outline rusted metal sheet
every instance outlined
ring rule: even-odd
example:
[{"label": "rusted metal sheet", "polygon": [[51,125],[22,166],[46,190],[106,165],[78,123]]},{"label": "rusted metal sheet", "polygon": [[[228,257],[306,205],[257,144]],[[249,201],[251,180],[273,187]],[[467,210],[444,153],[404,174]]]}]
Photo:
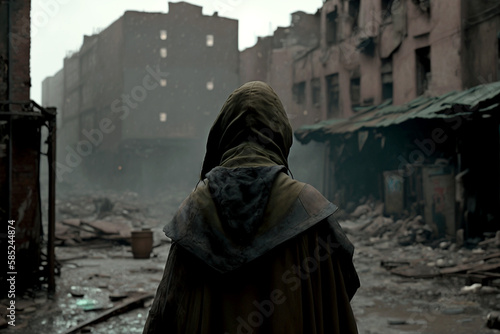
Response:
[{"label": "rusted metal sheet", "polygon": [[325,141],[329,135],[348,133],[367,128],[372,128],[385,127],[402,123],[412,119],[418,119],[448,118],[469,114],[473,112],[492,112],[498,107],[498,103],[500,99],[500,81],[482,85],[460,92],[452,92],[436,97],[427,97],[421,96],[403,105],[397,106],[391,105],[392,101],[388,101],[380,105],[360,109],[357,114],[347,119],[331,119],[323,121],[313,125],[303,126],[295,131],[296,138],[301,142],[306,143],[313,139],[317,141]]},{"label": "rusted metal sheet", "polygon": [[389,215],[394,214],[401,214],[404,209],[404,180],[402,176],[399,171],[386,171],[383,173],[384,181],[384,191],[385,199],[384,203],[385,207],[385,213]]},{"label": "rusted metal sheet", "polygon": [[425,222],[432,227],[436,236],[442,237],[447,236],[454,237],[456,233],[455,206],[455,183],[454,175],[449,168],[441,166],[424,166],[422,169],[422,177],[424,197],[424,212]]}]

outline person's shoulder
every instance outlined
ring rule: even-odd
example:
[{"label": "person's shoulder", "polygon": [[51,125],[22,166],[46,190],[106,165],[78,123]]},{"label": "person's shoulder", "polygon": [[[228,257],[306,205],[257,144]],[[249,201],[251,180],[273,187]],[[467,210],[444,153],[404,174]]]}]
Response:
[{"label": "person's shoulder", "polygon": [[316,209],[323,208],[329,205],[330,201],[318,190],[312,185],[295,179],[284,173],[280,173],[275,182],[275,187],[281,191],[289,194],[292,193],[296,194],[297,198],[301,201],[305,208],[309,208],[314,211]]}]

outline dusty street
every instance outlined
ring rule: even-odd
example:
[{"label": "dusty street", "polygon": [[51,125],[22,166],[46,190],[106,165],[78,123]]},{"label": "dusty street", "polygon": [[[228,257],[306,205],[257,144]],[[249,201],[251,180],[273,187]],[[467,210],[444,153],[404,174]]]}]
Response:
[{"label": "dusty street", "polygon": [[[474,292],[464,292],[460,290],[464,287],[464,279],[447,277],[443,278],[416,279],[400,277],[390,273],[380,265],[383,260],[429,258],[435,255],[434,251],[420,245],[403,247],[399,246],[393,241],[380,241],[371,242],[360,237],[351,237],[356,246],[355,263],[359,273],[361,282],[361,288],[353,299],[352,303],[358,322],[359,332],[365,334],[414,333],[443,333],[466,334],[495,333],[499,331],[486,328],[486,316],[493,309],[498,308],[500,300],[500,291],[496,288],[482,287]],[[441,252],[445,257],[447,252]]]},{"label": "dusty street", "polygon": [[[500,331],[485,328],[486,318],[489,312],[500,309],[500,289],[489,286],[473,286],[465,289],[466,282],[463,277],[448,276],[444,277],[418,278],[396,275],[388,270],[397,268],[400,263],[420,263],[430,273],[435,272],[439,263],[458,264],[472,257],[477,257],[494,250],[485,250],[463,247],[459,249],[449,243],[444,247],[435,248],[418,243],[407,246],[400,246],[397,238],[386,234],[381,237],[373,237],[368,228],[360,229],[375,219],[367,214],[356,219],[341,222],[356,247],[355,260],[362,286],[352,301],[353,307],[361,334],[420,333],[496,333]],[[146,296],[144,304],[135,305],[125,313],[112,316],[107,320],[83,328],[81,333],[101,333],[110,334],[141,333],[152,299],[146,295],[153,295],[162,275],[170,244],[161,234],[162,221],[159,216],[172,216],[174,208],[158,209],[153,202],[147,211],[141,203],[135,203],[136,212],[132,214],[128,195],[120,199],[112,197],[115,203],[112,212],[102,219],[115,220],[119,212],[131,222],[131,227],[136,228],[140,226],[134,219],[140,216],[155,230],[155,245],[150,259],[134,259],[129,245],[106,239],[90,239],[86,241],[61,243],[56,249],[57,260],[61,265],[60,274],[57,278],[57,294],[49,300],[43,291],[17,300],[16,326],[2,330],[7,332],[28,333],[68,333],[70,329],[119,305],[120,299],[142,293]],[[89,207],[88,213],[72,208],[81,215],[94,218],[99,214]],[[422,273],[422,267],[416,266],[415,273]],[[69,207],[63,200],[59,207]],[[69,215],[61,215],[60,219],[68,219]],[[125,215],[123,205],[129,208]],[[180,202],[180,196],[173,202]],[[158,226],[151,226],[156,221]],[[78,203],[86,203],[80,199]]]}]

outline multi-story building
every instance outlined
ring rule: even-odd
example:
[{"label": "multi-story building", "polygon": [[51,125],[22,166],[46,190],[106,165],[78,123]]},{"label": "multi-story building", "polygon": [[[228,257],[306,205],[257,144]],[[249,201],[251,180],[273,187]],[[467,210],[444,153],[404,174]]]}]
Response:
[{"label": "multi-story building", "polygon": [[293,14],[290,27],[277,29],[273,36],[260,38],[255,46],[242,51],[240,69],[242,81],[257,79],[270,83],[282,98],[294,128],[332,118],[347,118],[371,106],[378,105],[389,100],[393,105],[401,105],[421,95],[437,96],[453,90],[463,90],[487,82],[500,80],[500,60],[498,46],[498,31],[499,10],[498,5],[490,1],[454,0],[450,1],[406,0],[327,0],[315,15],[298,12]]},{"label": "multi-story building", "polygon": [[[368,196],[384,200],[387,214],[401,215],[410,212],[422,214],[437,236],[454,236],[457,229],[464,229],[467,237],[497,230],[500,174],[498,119],[500,39],[500,6],[499,2],[458,0],[447,1],[403,0],[396,1],[328,0],[322,6],[320,44],[314,51],[295,58],[293,80],[296,105],[289,111],[305,124],[294,133],[303,144],[313,139],[326,144],[323,182],[326,195],[343,207],[366,200]],[[479,153],[478,147],[488,147],[488,154]]]},{"label": "multi-story building", "polygon": [[[318,21],[317,43],[302,47],[297,44],[276,44],[271,41],[279,38],[281,32],[276,31],[274,36],[260,39],[254,47],[243,51],[241,56],[242,80],[251,73],[277,87],[299,141],[308,145],[300,147],[301,155],[294,162],[307,160],[307,170],[314,170],[316,184],[331,199],[342,207],[365,199],[369,196],[386,200],[386,213],[402,214],[404,210],[421,213],[440,237],[444,233],[453,236],[456,229],[464,228],[469,236],[497,229],[493,223],[500,215],[498,208],[499,195],[498,110],[500,71],[500,3],[493,1],[454,0],[450,1],[409,0],[326,0],[314,18]],[[477,147],[484,147],[486,142],[491,150],[490,154],[479,154]],[[304,153],[315,151],[316,161],[310,156],[304,160]],[[288,62],[273,57],[288,53]],[[277,76],[275,63],[285,67]],[[396,182],[398,186],[397,199],[393,196]],[[317,142],[311,147],[311,138]]]},{"label": "multi-story building", "polygon": [[280,97],[286,110],[292,125],[295,128],[304,123],[297,123],[298,119],[295,117],[297,105],[293,95],[294,69],[295,58],[300,55],[310,52],[319,46],[320,36],[320,14],[319,10],[316,14],[309,14],[299,11],[291,14],[291,23],[289,27],[280,27],[274,32],[273,36],[263,37],[259,37],[257,43],[253,46],[242,51],[240,55],[240,77],[241,83],[256,80],[264,81],[271,85],[276,92]]},{"label": "multi-story building", "polygon": [[475,2],[466,0],[440,1],[412,0],[349,0],[330,0],[325,2],[321,10],[321,23],[320,46],[294,61],[294,80],[296,100],[300,106],[292,112],[304,120],[302,124],[312,123],[309,115],[313,114],[315,120],[350,117],[369,106],[378,105],[392,98],[392,104],[401,105],[422,95],[437,96],[455,90],[463,90],[487,82],[500,80],[499,73],[490,70],[498,67],[498,48],[491,46],[498,45],[498,23],[500,19],[498,5],[490,1]]},{"label": "multi-story building", "polygon": [[[206,136],[212,123],[226,98],[239,85],[238,21],[215,15],[209,16],[203,15],[201,7],[182,2],[169,3],[169,13],[150,13],[129,11],[97,35],[85,36],[81,49],[64,60],[63,77],[63,89],[60,93],[63,97],[61,133],[59,140],[58,164],[59,179],[71,178],[76,170],[81,169],[85,177],[115,185],[122,184],[128,188],[142,191],[159,190],[167,184],[184,179],[191,185],[196,182],[201,164]],[[44,100],[43,105],[53,105],[59,100]],[[54,76],[44,87],[56,86]]]}]

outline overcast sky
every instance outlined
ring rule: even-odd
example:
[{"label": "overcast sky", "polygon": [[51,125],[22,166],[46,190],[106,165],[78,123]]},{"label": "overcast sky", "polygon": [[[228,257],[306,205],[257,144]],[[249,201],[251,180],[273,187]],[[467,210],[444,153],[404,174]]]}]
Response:
[{"label": "overcast sky", "polygon": [[[31,49],[31,99],[41,103],[41,83],[45,77],[53,75],[63,66],[63,59],[68,52],[78,50],[82,44],[84,35],[90,35],[101,29],[105,28],[121,16],[127,10],[134,10],[150,12],[168,12],[168,1],[158,0],[32,0],[31,25],[32,44]],[[302,11],[313,14],[322,6],[323,0],[191,0],[186,1],[203,7],[203,14],[212,15],[214,11],[218,11],[219,16],[227,17],[239,20],[239,49],[242,50],[254,45],[258,36],[268,36],[279,26],[290,26],[291,14],[296,11]]]}]

